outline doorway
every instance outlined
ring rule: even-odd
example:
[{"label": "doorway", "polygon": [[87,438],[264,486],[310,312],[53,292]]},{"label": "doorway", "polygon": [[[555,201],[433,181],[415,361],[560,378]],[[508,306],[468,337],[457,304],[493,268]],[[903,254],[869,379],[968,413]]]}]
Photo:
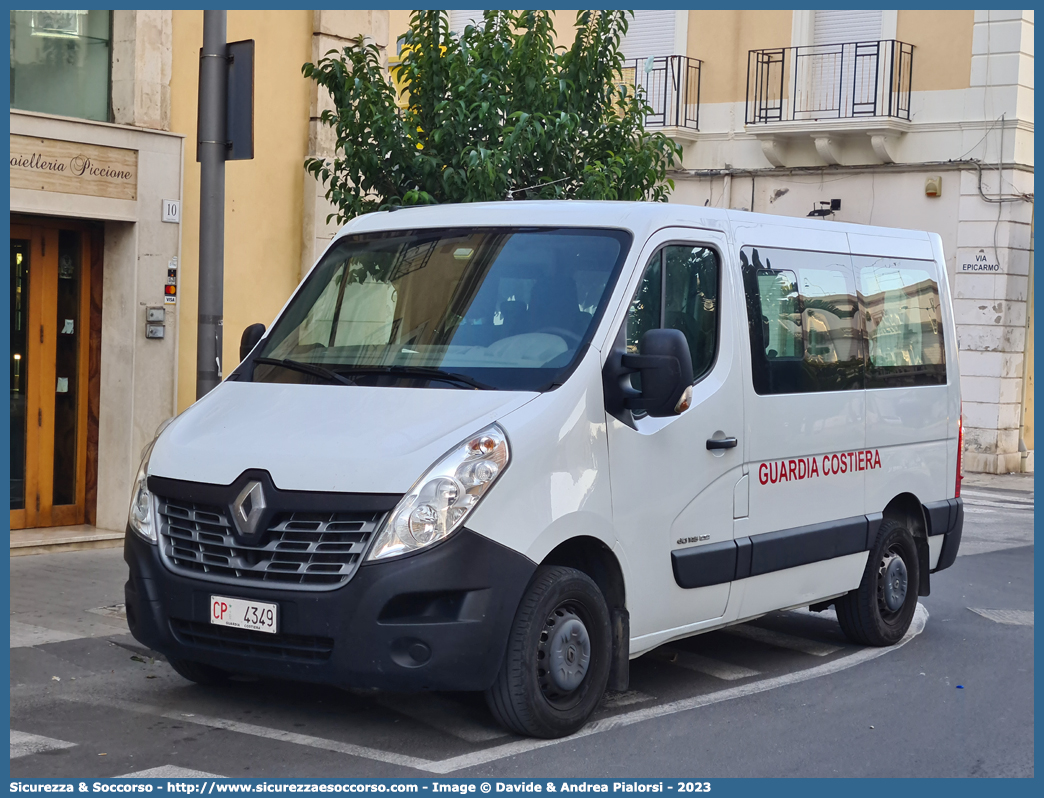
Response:
[{"label": "doorway", "polygon": [[98,251],[92,227],[82,223],[12,218],[10,241],[10,277],[11,492],[10,529],[78,525],[88,520],[88,456],[89,406],[92,358],[92,266],[92,251]]}]

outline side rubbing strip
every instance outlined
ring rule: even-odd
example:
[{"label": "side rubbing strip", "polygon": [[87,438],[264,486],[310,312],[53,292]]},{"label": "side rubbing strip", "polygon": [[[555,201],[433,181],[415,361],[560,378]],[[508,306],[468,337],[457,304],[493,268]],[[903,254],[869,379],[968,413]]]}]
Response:
[{"label": "side rubbing strip", "polygon": [[749,577],[751,573],[751,562],[752,544],[749,536],[736,540],[737,548],[737,563],[735,579],[739,580]]},{"label": "side rubbing strip", "polygon": [[752,537],[752,553],[751,576],[758,575],[865,551],[866,546],[868,523],[866,516],[852,518],[778,531]]},{"label": "side rubbing strip", "polygon": [[737,548],[735,541],[730,540],[720,543],[680,550],[672,552],[672,566],[676,582],[679,586],[687,589],[709,586],[733,581],[736,570]]},{"label": "side rubbing strip", "polygon": [[[861,516],[784,530],[708,545],[673,551],[671,555],[675,580],[680,587],[689,589],[719,584],[870,550],[884,516],[876,512],[868,516]],[[945,507],[947,516],[951,508]]]},{"label": "side rubbing strip", "polygon": [[868,523],[866,542],[865,549],[868,550],[872,548],[877,536],[880,526],[883,521],[883,513],[873,513],[866,516]]}]

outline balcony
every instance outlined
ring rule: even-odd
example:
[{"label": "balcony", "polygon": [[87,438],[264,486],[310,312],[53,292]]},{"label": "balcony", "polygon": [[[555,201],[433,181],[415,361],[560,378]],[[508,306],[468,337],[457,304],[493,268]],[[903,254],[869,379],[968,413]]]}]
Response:
[{"label": "balcony", "polygon": [[621,83],[631,87],[644,89],[646,100],[652,110],[645,118],[645,127],[659,129],[672,138],[682,140],[695,140],[699,124],[700,84],[701,60],[677,55],[628,60],[624,65]]},{"label": "balcony", "polygon": [[871,136],[874,149],[883,162],[893,162],[890,146],[897,136],[905,133],[909,126],[913,46],[895,39],[824,45],[753,50],[749,52],[745,120],[747,130],[762,140],[766,155],[775,166],[779,140],[783,138],[810,135],[816,140],[816,148],[827,163],[837,163],[836,138],[849,135],[866,134]]}]

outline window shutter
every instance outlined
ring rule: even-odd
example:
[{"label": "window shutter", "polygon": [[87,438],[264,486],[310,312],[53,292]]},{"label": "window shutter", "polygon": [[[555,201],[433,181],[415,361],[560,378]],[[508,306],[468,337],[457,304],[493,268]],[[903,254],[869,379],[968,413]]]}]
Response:
[{"label": "window shutter", "polygon": [[450,25],[450,29],[459,35],[463,32],[467,24],[478,25],[483,21],[483,10],[449,10]]},{"label": "window shutter", "polygon": [[637,10],[633,19],[629,19],[629,29],[621,44],[621,49],[625,60],[645,59],[651,56],[666,56],[675,54],[675,26],[676,10]]},{"label": "window shutter", "polygon": [[815,10],[813,44],[818,45],[881,40],[882,32],[882,10],[852,10],[848,11],[832,10]]}]

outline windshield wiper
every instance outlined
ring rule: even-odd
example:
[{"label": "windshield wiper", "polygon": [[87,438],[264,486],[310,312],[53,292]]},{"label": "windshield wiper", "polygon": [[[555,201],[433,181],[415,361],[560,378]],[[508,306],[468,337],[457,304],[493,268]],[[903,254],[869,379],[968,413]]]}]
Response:
[{"label": "windshield wiper", "polygon": [[263,357],[256,357],[253,362],[257,364],[278,366],[284,368],[297,371],[319,377],[332,381],[351,386],[358,385],[354,381],[332,370],[319,365],[306,363],[289,359],[282,359]]},{"label": "windshield wiper", "polygon": [[492,386],[485,384],[465,375],[435,368],[404,366],[354,366],[340,369],[351,374],[382,374],[396,376],[425,378],[455,384],[468,386],[475,389],[484,390],[493,390]]}]

